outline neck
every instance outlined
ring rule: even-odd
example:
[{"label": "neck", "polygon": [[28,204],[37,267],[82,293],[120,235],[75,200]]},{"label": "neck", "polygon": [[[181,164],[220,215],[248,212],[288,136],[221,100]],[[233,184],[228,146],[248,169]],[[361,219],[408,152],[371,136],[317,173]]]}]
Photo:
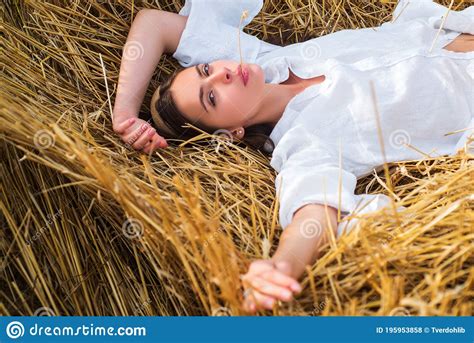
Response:
[{"label": "neck", "polygon": [[277,84],[265,83],[264,95],[260,103],[260,109],[257,116],[251,118],[247,124],[248,126],[265,123],[274,126],[280,119],[289,101],[297,94],[304,89],[300,83],[288,84]]}]

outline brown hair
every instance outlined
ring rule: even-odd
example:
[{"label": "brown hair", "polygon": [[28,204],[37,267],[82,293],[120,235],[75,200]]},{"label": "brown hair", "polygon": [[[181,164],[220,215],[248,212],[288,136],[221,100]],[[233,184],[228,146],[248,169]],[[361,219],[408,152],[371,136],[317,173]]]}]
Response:
[{"label": "brown hair", "polygon": [[[182,127],[184,124],[189,123],[210,134],[214,134],[217,130],[206,126],[201,123],[191,123],[185,117],[181,111],[177,108],[170,88],[177,75],[182,68],[178,68],[163,84],[159,86],[152,97],[150,107],[154,126],[159,134],[166,139],[182,139],[186,140],[194,137],[201,133],[191,127]],[[243,138],[234,143],[238,144],[241,142],[267,155],[271,155],[275,147],[274,143],[269,136],[273,128],[271,124],[256,124],[245,128],[245,133]]]}]

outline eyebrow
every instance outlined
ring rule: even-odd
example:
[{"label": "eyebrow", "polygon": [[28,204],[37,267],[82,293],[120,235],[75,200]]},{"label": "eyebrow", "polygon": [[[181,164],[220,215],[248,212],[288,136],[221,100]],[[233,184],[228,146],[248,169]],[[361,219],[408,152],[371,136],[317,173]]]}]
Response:
[{"label": "eyebrow", "polygon": [[[203,98],[203,88],[201,85],[199,91],[199,96],[200,102],[202,106],[205,110],[207,112],[208,112],[207,107],[205,105]],[[198,74],[202,79],[203,75],[197,64],[195,67],[195,68]]]}]

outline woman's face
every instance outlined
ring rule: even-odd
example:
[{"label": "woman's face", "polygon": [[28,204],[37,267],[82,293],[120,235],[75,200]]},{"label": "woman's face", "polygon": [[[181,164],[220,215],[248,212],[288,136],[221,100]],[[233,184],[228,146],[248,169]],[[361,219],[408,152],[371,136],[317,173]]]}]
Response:
[{"label": "woman's face", "polygon": [[257,64],[243,64],[244,73],[248,72],[248,79],[245,85],[243,78],[239,72],[239,62],[228,60],[220,60],[207,64],[201,64],[187,68],[178,73],[170,88],[177,107],[191,123],[200,123],[212,129],[226,129],[230,131],[239,127],[246,127],[248,122],[259,112],[260,102],[263,98],[265,81],[263,70]]}]

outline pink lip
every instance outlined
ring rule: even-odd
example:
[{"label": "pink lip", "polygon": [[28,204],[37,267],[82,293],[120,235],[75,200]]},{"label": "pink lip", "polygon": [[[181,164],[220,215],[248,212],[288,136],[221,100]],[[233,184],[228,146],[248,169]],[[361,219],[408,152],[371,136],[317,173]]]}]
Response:
[{"label": "pink lip", "polygon": [[247,67],[239,65],[237,69],[237,72],[240,77],[241,75],[241,77],[243,81],[245,87],[248,82],[249,76],[249,72],[247,68]]}]

